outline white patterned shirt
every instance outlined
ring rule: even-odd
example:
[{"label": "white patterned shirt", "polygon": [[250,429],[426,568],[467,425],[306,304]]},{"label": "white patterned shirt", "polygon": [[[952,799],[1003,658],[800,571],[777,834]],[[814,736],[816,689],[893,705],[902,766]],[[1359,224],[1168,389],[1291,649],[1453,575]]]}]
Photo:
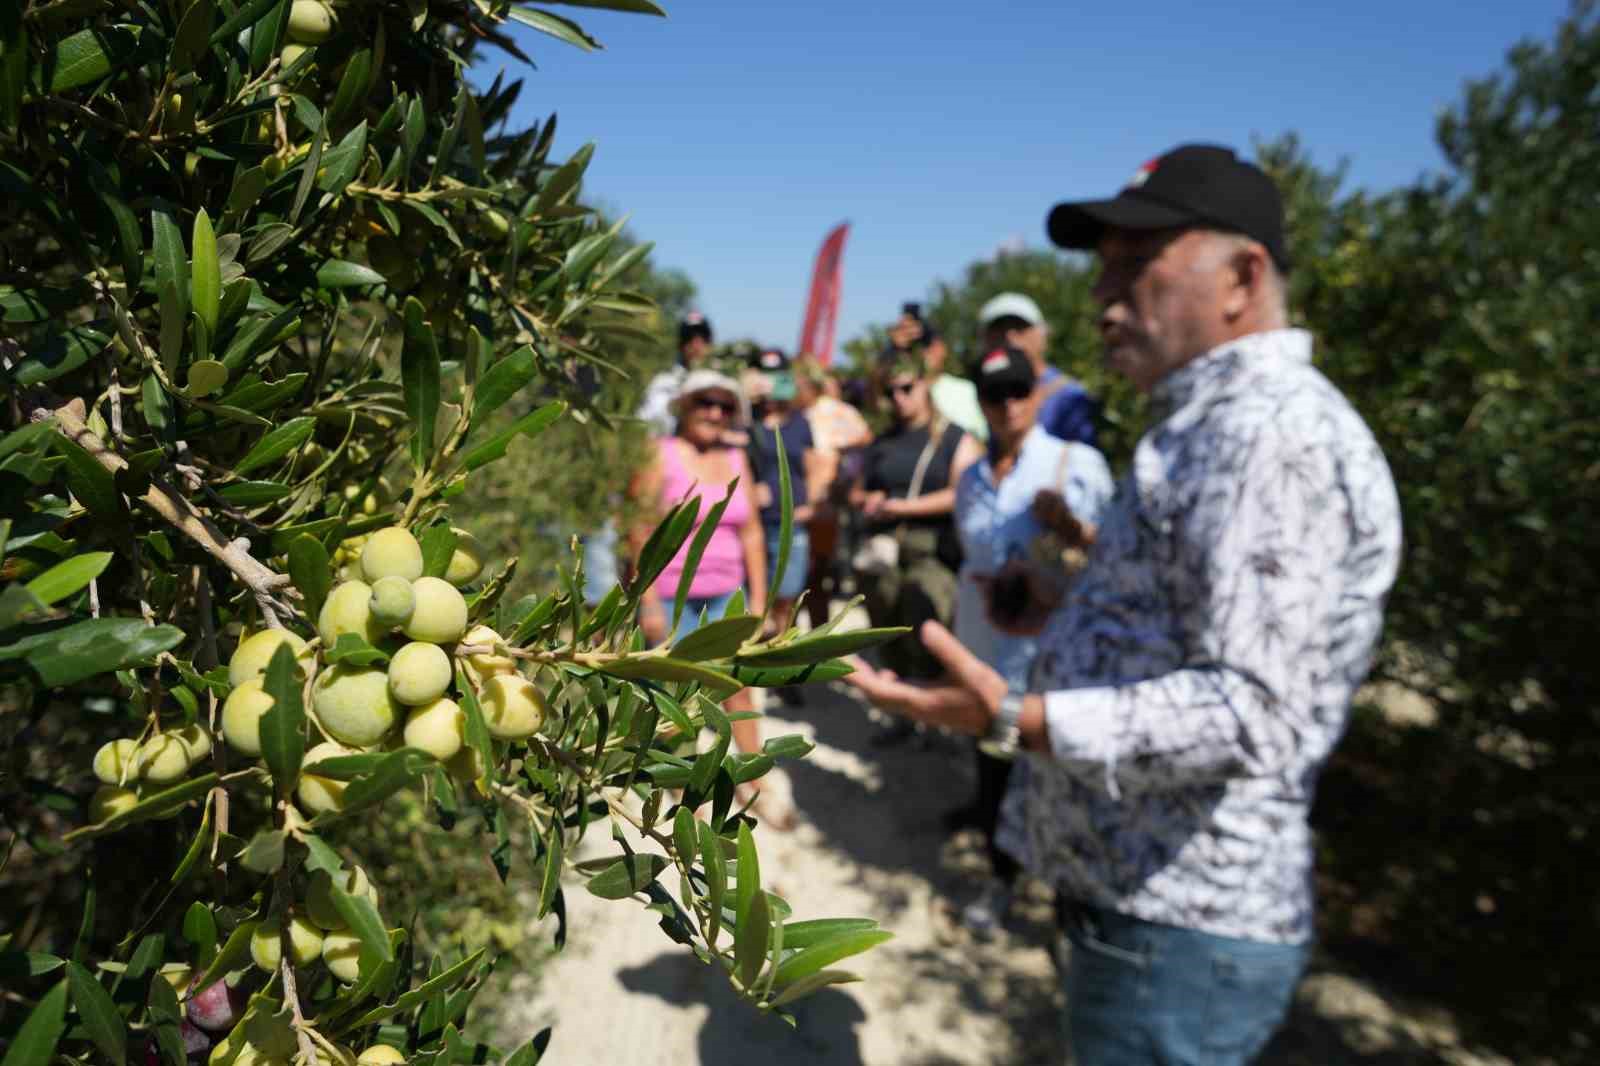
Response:
[{"label": "white patterned shirt", "polygon": [[1339,392],[1310,364],[1312,338],[1302,330],[1279,330],[1243,337],[1204,354],[1160,381],[1152,392],[1155,424],[1143,437],[1106,516],[1088,569],[1043,635],[1032,687],[1044,694],[1050,753],[1031,757],[1025,860],[1070,898],[1144,919],[1219,935],[1280,943],[1303,943],[1312,937],[1312,841],[1308,818],[1318,773],[1344,729],[1351,697],[1369,669],[1401,549],[1400,509],[1388,466],[1366,425]]}]

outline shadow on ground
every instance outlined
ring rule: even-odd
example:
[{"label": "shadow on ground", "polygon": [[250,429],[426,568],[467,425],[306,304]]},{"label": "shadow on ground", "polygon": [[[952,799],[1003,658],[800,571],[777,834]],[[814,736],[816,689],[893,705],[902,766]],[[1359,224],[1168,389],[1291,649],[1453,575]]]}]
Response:
[{"label": "shadow on ground", "polygon": [[[986,872],[986,860],[974,834],[948,835],[940,816],[972,799],[975,780],[969,742],[935,733],[883,746],[884,730],[844,686],[808,686],[804,706],[768,707],[773,717],[811,725],[818,741],[856,758],[869,772],[848,774],[805,760],[786,764],[798,809],[828,844],[860,867],[861,878],[882,909],[874,916],[889,922],[910,904],[897,878],[874,875],[910,872],[930,883],[947,912],[976,892]],[[1264,1066],[1412,1066],[1433,1063],[1502,1063],[1508,1060],[1461,1053],[1446,1012],[1412,1009],[1389,998],[1364,977],[1337,969],[1332,959],[1319,956],[1302,986],[1287,1023],[1259,1061]],[[1004,1016],[1016,1043],[996,1050],[990,1061],[1058,1066],[1066,1060],[1058,1030],[1063,1000],[1052,970],[1037,965],[1015,970],[1003,963],[1004,952],[1049,952],[1053,939],[1047,890],[1032,884],[999,946],[980,946],[951,918],[938,946],[899,956],[909,988],[928,981],[953,986],[960,1011]],[[669,954],[622,975],[627,986],[682,1002],[703,1000],[712,1008],[700,1038],[701,1063],[734,1063],[758,1057],[778,1066],[791,1062],[819,1066],[845,1066],[862,1061],[854,1030],[862,1020],[859,1007],[845,994],[830,993],[803,1004],[799,1031],[743,1008],[725,984],[692,959]],[[866,804],[883,805],[873,819],[858,815]],[[939,1060],[923,1058],[918,1066],[939,1066]],[[960,1017],[940,1021],[958,1027]]]},{"label": "shadow on ground", "polygon": [[632,992],[655,995],[675,1005],[703,1005],[709,1012],[698,1035],[698,1062],[704,1066],[731,1064],[770,1066],[860,1066],[862,1060],[857,1030],[866,1016],[853,998],[839,991],[823,990],[794,1006],[794,1027],[777,1016],[758,1012],[739,999],[726,979],[691,956],[669,949],[645,964],[621,971],[619,980]]}]

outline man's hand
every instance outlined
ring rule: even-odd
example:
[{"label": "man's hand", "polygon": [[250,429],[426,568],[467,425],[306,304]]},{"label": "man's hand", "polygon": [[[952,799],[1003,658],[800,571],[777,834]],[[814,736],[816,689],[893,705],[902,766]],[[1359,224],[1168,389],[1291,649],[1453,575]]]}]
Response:
[{"label": "man's hand", "polygon": [[1034,636],[1043,631],[1050,615],[1060,604],[1061,585],[1049,575],[1041,573],[1029,562],[1023,559],[1012,559],[993,575],[974,575],[973,579],[978,585],[985,598],[987,619],[1001,632],[1014,636]]},{"label": "man's hand", "polygon": [[928,622],[922,627],[921,638],[930,651],[944,663],[949,673],[949,682],[929,684],[906,682],[889,670],[876,670],[858,657],[849,660],[856,669],[843,680],[860,691],[876,706],[896,714],[977,736],[985,735],[1007,689],[1006,682],[998,673],[971,654],[947,629],[935,622]]},{"label": "man's hand", "polygon": [[887,494],[882,491],[874,491],[866,494],[863,500],[861,508],[863,515],[869,519],[880,517],[887,499]]},{"label": "man's hand", "polygon": [[923,623],[919,634],[925,647],[944,665],[950,677],[974,697],[985,711],[984,732],[987,732],[988,719],[998,712],[1001,702],[1008,692],[1008,684],[1000,673],[969,651],[946,627],[934,620]]},{"label": "man's hand", "polygon": [[764,510],[773,504],[772,490],[766,483],[757,481],[752,488],[755,503],[758,509]]}]

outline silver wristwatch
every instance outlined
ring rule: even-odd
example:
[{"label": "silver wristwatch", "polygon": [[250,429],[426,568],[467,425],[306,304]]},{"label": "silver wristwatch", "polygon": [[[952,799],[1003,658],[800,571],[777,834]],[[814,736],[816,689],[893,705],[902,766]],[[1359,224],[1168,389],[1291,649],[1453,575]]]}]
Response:
[{"label": "silver wristwatch", "polygon": [[996,714],[991,721],[988,733],[979,743],[980,750],[994,758],[1013,759],[1020,748],[1020,720],[1023,707],[1023,695],[1016,692],[1008,692],[1003,698]]}]

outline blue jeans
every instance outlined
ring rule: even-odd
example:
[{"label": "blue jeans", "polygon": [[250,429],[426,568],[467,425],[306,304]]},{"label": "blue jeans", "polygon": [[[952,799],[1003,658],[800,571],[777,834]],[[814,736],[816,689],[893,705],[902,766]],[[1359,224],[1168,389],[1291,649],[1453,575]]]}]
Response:
[{"label": "blue jeans", "polygon": [[[789,553],[784,574],[775,596],[777,600],[795,600],[806,587],[810,560],[810,547],[809,532],[806,527],[797,523],[792,527]],[[777,565],[780,528],[768,526],[765,530],[768,573],[769,580]]]},{"label": "blue jeans", "polygon": [[[691,596],[686,598],[683,613],[665,643],[669,645],[695,631],[700,626],[702,613],[706,622],[717,621],[723,617],[734,593],[730,592],[720,596],[698,598]],[[673,603],[672,599],[664,597],[662,605],[670,620]]]},{"label": "blue jeans", "polygon": [[1094,907],[1061,906],[1063,934],[1070,948],[1065,968],[1066,1030],[1076,1066],[1245,1066],[1262,1050],[1282,1020],[1309,955],[1309,945],[1282,945],[1222,937],[1144,921]]}]

